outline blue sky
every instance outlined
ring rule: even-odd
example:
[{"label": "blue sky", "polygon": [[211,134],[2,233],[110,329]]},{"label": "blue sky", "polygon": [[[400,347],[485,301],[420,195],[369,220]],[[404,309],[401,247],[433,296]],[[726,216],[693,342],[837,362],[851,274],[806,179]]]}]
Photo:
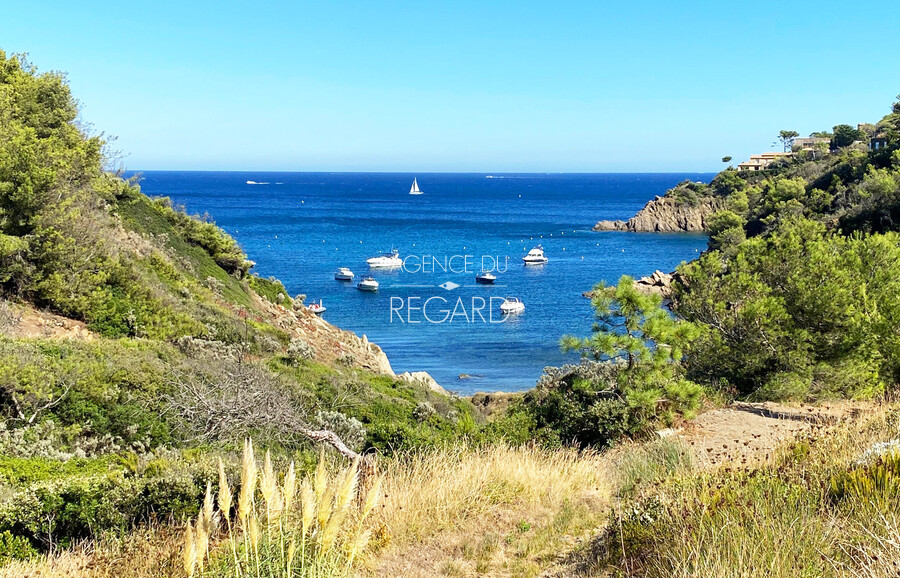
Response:
[{"label": "blue sky", "polygon": [[885,114],[900,88],[894,39],[900,28],[900,11],[885,1],[763,4],[714,2],[380,1],[305,1],[207,2],[159,0],[153,3],[97,2],[9,2],[0,19],[0,49],[26,53],[41,70],[65,70],[88,123],[116,137],[130,169],[441,171],[555,171],[614,172],[716,171],[724,154],[740,159],[769,149],[779,129],[794,129],[804,135],[836,124],[875,121]]}]

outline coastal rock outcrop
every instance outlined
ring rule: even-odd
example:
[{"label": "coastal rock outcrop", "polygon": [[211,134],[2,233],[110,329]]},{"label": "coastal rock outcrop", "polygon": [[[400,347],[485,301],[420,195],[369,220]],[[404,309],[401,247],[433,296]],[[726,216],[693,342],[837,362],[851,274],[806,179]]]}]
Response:
[{"label": "coastal rock outcrop", "polygon": [[604,220],[600,221],[593,227],[594,231],[662,232],[697,232],[706,230],[708,217],[714,213],[724,208],[723,200],[711,197],[703,197],[694,205],[682,203],[671,197],[658,196],[646,204],[637,214],[627,221],[614,221]]},{"label": "coastal rock outcrop", "polygon": [[514,400],[524,395],[520,393],[497,392],[492,393],[479,392],[474,394],[469,398],[470,402],[474,405],[485,418],[489,418],[495,415],[502,415]]},{"label": "coastal rock outcrop", "polygon": [[634,286],[639,292],[647,294],[657,294],[665,298],[671,297],[672,283],[674,279],[674,274],[665,273],[657,269],[652,275],[646,276],[639,279],[634,282]]},{"label": "coastal rock outcrop", "polygon": [[273,323],[287,332],[292,337],[299,337],[306,341],[315,353],[315,359],[322,362],[338,362],[367,369],[376,373],[393,376],[395,375],[386,355],[378,345],[369,341],[365,335],[359,336],[350,331],[343,330],[329,323],[304,307],[290,310],[281,305],[274,304],[263,298],[256,298],[256,307],[271,315]]},{"label": "coastal rock outcrop", "polygon": [[396,376],[399,378],[414,384],[417,384],[425,388],[438,393],[449,396],[452,394],[436,382],[436,380],[428,373],[424,371],[420,371],[416,372],[404,372]]},{"label": "coastal rock outcrop", "polygon": [[[666,273],[657,269],[653,274],[641,278],[634,281],[633,285],[636,290],[645,294],[657,294],[666,299],[670,298],[672,293],[672,284],[679,273]],[[594,297],[595,292],[591,290],[582,293],[583,297],[590,299]]]}]

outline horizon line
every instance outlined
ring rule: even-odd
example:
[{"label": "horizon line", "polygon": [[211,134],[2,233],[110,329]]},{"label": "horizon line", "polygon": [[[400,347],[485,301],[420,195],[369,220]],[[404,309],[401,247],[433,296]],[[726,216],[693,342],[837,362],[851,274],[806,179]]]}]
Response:
[{"label": "horizon line", "polygon": [[475,175],[583,175],[616,174],[717,174],[722,171],[700,171],[696,170],[674,171],[536,171],[532,172],[502,171],[445,171],[357,170],[281,170],[259,169],[229,169],[225,170],[217,169],[123,169],[123,173],[170,172],[189,172],[244,173],[296,173],[319,174],[440,174]]}]

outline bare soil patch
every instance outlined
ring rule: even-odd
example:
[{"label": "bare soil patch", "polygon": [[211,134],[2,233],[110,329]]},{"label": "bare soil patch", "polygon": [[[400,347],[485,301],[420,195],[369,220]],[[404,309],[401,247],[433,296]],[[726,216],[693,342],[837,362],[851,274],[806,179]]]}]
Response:
[{"label": "bare soil patch", "polygon": [[809,429],[821,429],[864,410],[871,405],[860,402],[840,401],[820,405],[736,402],[727,407],[712,410],[700,415],[677,433],[693,450],[696,464],[701,467],[710,467],[726,463],[733,466],[744,465],[769,459],[778,445]]}]

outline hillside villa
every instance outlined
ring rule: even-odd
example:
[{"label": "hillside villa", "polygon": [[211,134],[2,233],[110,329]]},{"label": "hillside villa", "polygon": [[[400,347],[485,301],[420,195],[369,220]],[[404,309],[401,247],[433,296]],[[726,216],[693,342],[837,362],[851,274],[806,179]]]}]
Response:
[{"label": "hillside villa", "polygon": [[827,149],[830,145],[831,137],[798,137],[793,139],[792,144],[792,150],[812,150],[823,147]]},{"label": "hillside villa", "polygon": [[770,164],[778,159],[792,156],[793,153],[789,152],[768,152],[757,155],[751,155],[750,160],[739,164],[737,169],[740,171],[757,171],[765,169]]}]

